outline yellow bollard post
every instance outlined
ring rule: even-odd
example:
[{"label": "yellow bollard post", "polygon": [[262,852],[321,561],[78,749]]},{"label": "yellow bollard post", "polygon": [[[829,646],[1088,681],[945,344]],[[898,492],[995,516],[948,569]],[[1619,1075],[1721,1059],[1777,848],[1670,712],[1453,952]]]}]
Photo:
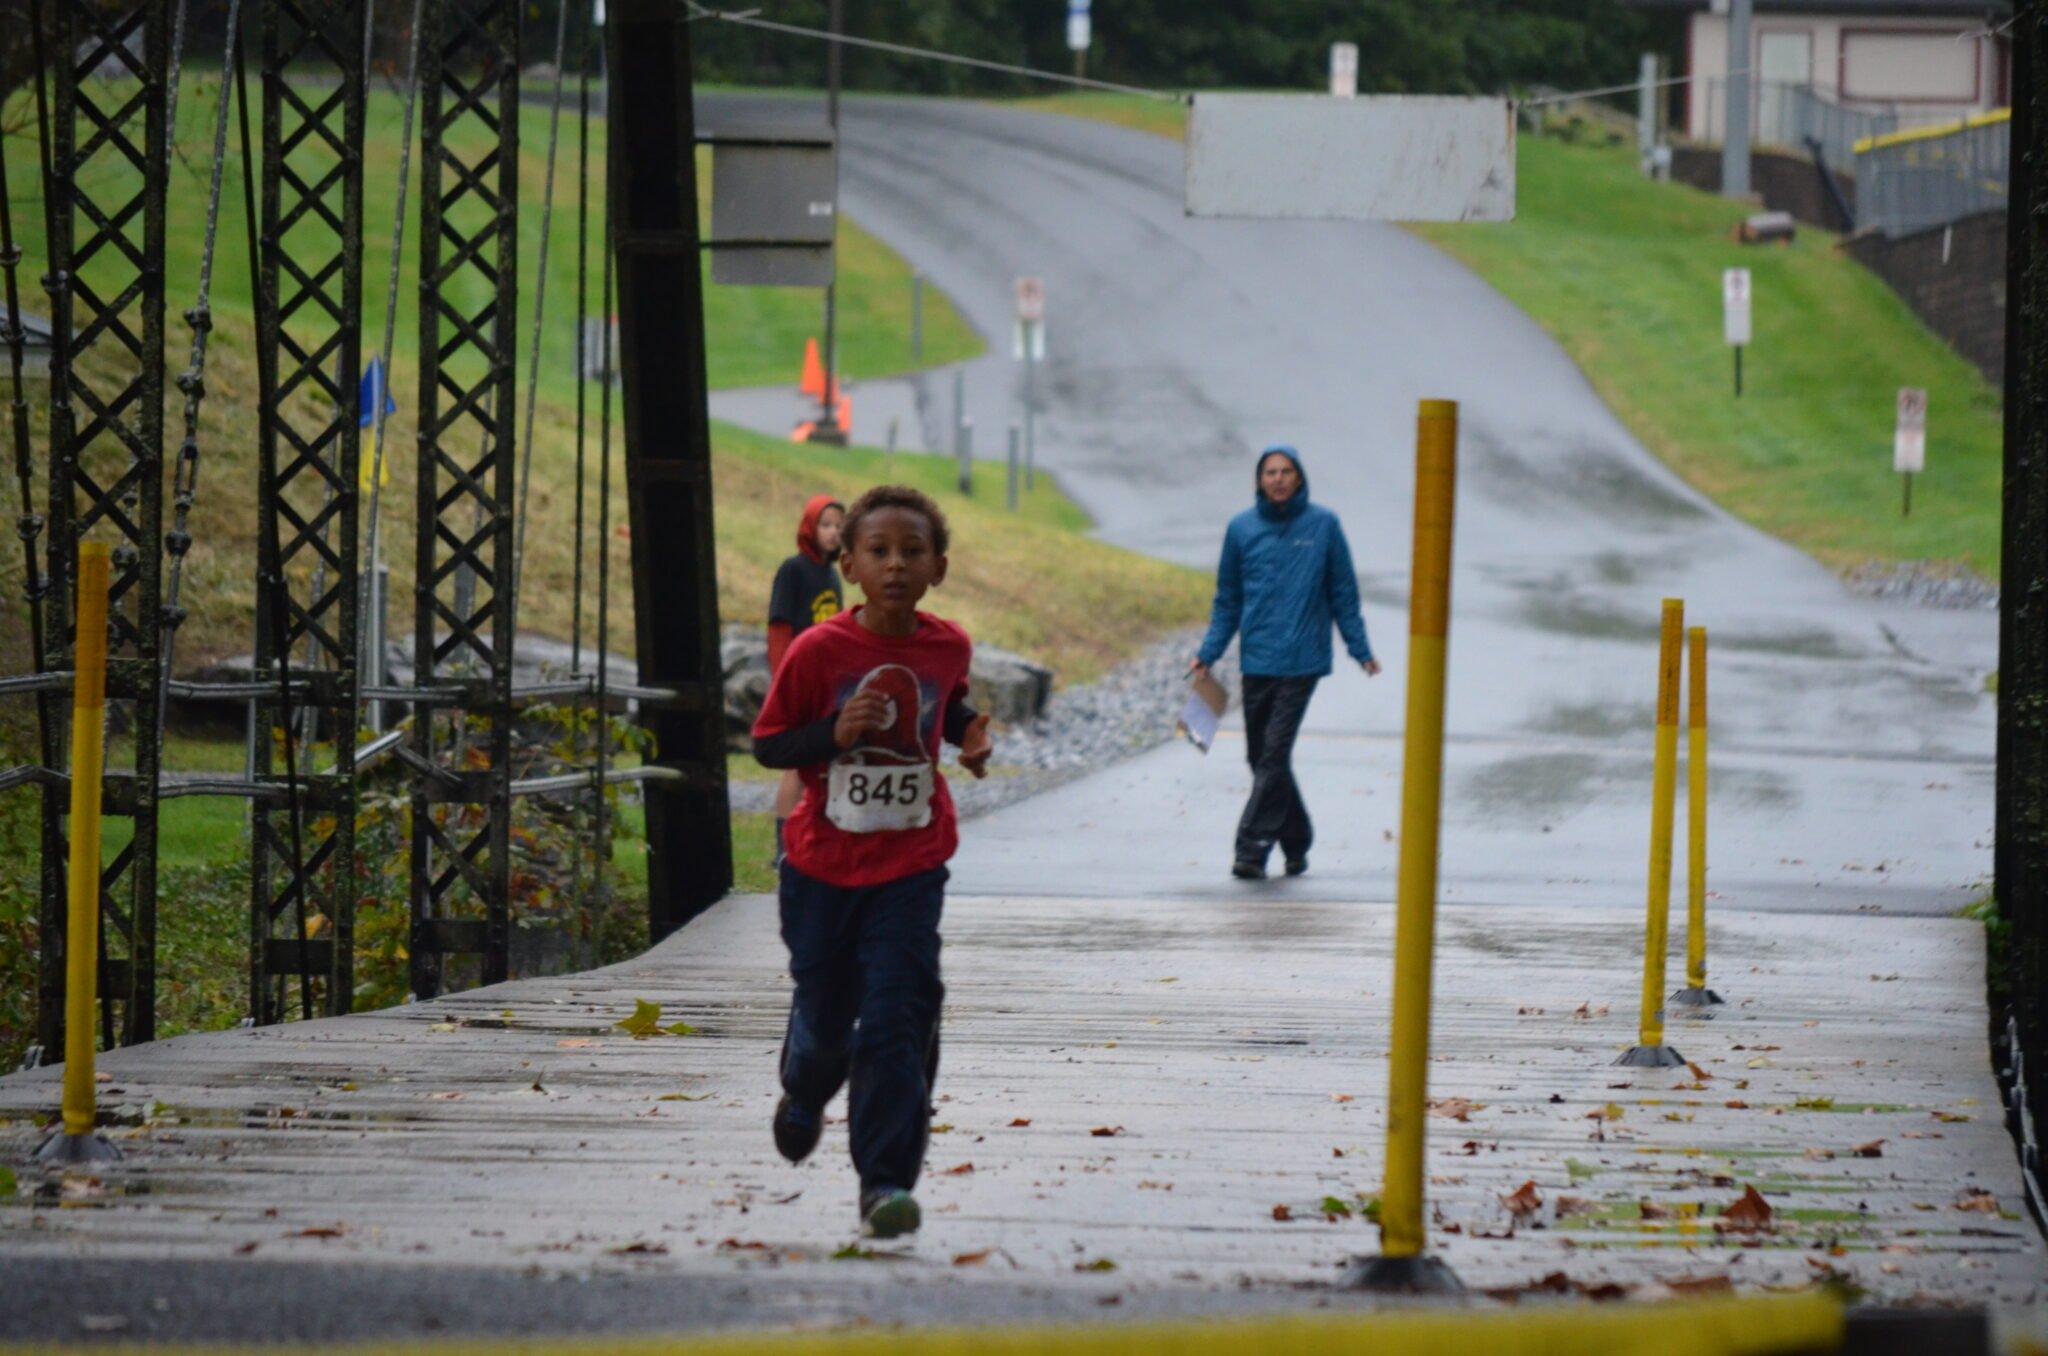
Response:
[{"label": "yellow bollard post", "polygon": [[1385,1175],[1380,1214],[1382,1255],[1354,1260],[1343,1283],[1350,1288],[1402,1292],[1455,1292],[1463,1287],[1441,1260],[1425,1255],[1424,1196],[1427,1073],[1440,818],[1448,624],[1456,470],[1457,404],[1427,399],[1419,405],[1410,639],[1397,897],[1397,920]]},{"label": "yellow bollard post", "polygon": [[105,698],[110,557],[105,543],[87,542],[79,545],[71,750],[65,1028],[61,1129],[46,1141],[36,1156],[45,1162],[74,1163],[118,1158],[118,1150],[95,1133],[96,1105],[95,1064],[100,901],[102,758]]},{"label": "yellow bollard post", "polygon": [[1683,631],[1683,602],[1667,598],[1663,604],[1660,640],[1645,957],[1638,1044],[1615,1062],[1630,1067],[1674,1067],[1685,1063],[1684,1058],[1665,1044],[1663,999],[1666,968],[1670,883],[1672,871],[1679,697]]},{"label": "yellow bollard post", "polygon": [[1669,999],[1672,1006],[1697,1008],[1719,1005],[1725,1001],[1706,985],[1706,912],[1707,738],[1706,629],[1701,627],[1688,628],[1688,755],[1688,939],[1686,984]]}]

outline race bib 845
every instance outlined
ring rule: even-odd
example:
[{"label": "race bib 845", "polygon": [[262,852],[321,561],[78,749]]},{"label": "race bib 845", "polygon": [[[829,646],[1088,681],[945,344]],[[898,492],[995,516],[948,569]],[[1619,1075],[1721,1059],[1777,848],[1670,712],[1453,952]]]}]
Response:
[{"label": "race bib 845", "polygon": [[931,821],[931,807],[936,771],[930,761],[920,760],[913,763],[837,761],[829,768],[826,807],[827,820],[843,831],[857,834],[925,828]]}]

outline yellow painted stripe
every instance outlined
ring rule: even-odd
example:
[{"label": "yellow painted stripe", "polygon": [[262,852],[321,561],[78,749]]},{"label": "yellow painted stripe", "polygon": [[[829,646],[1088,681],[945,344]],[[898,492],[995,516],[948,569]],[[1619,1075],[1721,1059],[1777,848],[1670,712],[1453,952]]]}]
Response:
[{"label": "yellow painted stripe", "polygon": [[1955,123],[1946,123],[1860,139],[1854,143],[1854,151],[1859,154],[1898,145],[1951,136],[1979,128],[2010,122],[2011,108],[2003,108],[1967,117]]},{"label": "yellow painted stripe", "polygon": [[[1817,1293],[1635,1305],[1565,1305],[1535,1309],[1433,1309],[1351,1315],[1070,1327],[912,1330],[523,1340],[511,1339],[433,1342],[410,1339],[356,1345],[300,1346],[293,1350],[331,1356],[1269,1356],[1781,1356],[1838,1351],[1845,1332],[1839,1304]],[[271,1353],[276,1347],[0,1346],[0,1356],[113,1356],[123,1352],[183,1356]]]}]

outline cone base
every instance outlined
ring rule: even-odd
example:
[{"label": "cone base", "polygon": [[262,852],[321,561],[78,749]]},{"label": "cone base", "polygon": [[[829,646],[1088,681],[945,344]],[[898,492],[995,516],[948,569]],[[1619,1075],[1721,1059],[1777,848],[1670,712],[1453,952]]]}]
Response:
[{"label": "cone base", "polygon": [[1425,1255],[1399,1258],[1381,1256],[1353,1258],[1336,1288],[1385,1294],[1437,1295],[1463,1294],[1465,1288],[1453,1272],[1441,1259]]},{"label": "cone base", "polygon": [[43,1164],[68,1165],[116,1161],[122,1158],[119,1149],[99,1134],[71,1135],[60,1130],[47,1138],[34,1155],[36,1161]]},{"label": "cone base", "polygon": [[1674,992],[1667,1001],[1670,1006],[1700,1008],[1723,1005],[1726,1001],[1714,991],[1703,987],[1687,987]]},{"label": "cone base", "polygon": [[1684,1066],[1688,1061],[1668,1045],[1633,1047],[1615,1061],[1615,1065],[1623,1067],[1646,1068],[1671,1068]]}]

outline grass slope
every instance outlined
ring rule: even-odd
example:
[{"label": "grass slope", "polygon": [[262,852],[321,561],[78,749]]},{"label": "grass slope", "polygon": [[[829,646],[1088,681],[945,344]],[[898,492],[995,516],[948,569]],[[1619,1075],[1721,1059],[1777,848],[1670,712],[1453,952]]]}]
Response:
[{"label": "grass slope", "polygon": [[[1896,295],[1837,248],[1837,237],[1806,227],[1791,248],[1742,247],[1730,235],[1747,208],[1689,188],[1643,180],[1632,153],[1525,136],[1518,141],[1518,219],[1510,226],[1420,225],[1414,229],[1488,281],[1553,335],[1637,437],[1690,482],[1739,515],[1837,567],[1868,561],[1947,561],[1995,578],[1999,567],[2000,397],[1968,363],[1924,327]],[[1902,385],[1929,391],[1929,472],[1917,479],[1910,518],[1900,515],[1900,480],[1890,469],[1895,394]],[[1089,94],[1025,101],[1017,106],[1108,121],[1171,137],[1182,133],[1177,106],[1130,96]],[[1745,395],[1732,397],[1731,355],[1721,341],[1720,271],[1740,266],[1753,272],[1755,341],[1745,356]]]}]

